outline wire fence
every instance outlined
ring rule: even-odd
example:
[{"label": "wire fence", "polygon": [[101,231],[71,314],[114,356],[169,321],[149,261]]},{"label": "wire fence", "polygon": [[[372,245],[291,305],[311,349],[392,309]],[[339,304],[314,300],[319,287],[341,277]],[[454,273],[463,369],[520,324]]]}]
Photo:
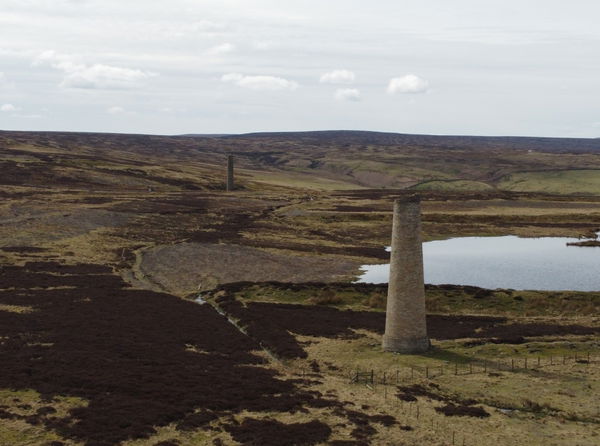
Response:
[{"label": "wire fence", "polygon": [[443,444],[454,445],[473,446],[479,443],[475,435],[466,433],[456,426],[454,420],[448,420],[446,416],[435,412],[430,405],[419,404],[419,401],[404,401],[395,394],[392,387],[426,379],[434,379],[442,376],[459,377],[464,378],[468,375],[497,373],[501,372],[520,373],[552,367],[554,370],[575,365],[581,366],[581,371],[589,372],[591,365],[600,364],[600,356],[591,352],[577,353],[569,355],[533,356],[506,358],[494,358],[464,362],[450,362],[437,366],[405,366],[381,371],[374,368],[362,369],[355,367],[338,370],[350,385],[357,384],[365,386],[375,392],[364,401],[369,405],[376,395],[378,403],[394,409],[406,426],[401,426],[402,429],[413,430],[413,425],[421,429],[425,429],[438,441],[443,438]]},{"label": "wire fence", "polygon": [[397,367],[383,371],[372,368],[363,369],[356,367],[340,369],[341,373],[349,379],[350,383],[360,383],[374,385],[395,385],[405,381],[420,378],[433,379],[437,377],[450,375],[461,376],[482,373],[505,372],[522,372],[528,370],[536,370],[551,366],[563,366],[575,364],[588,365],[599,362],[600,358],[588,352],[569,355],[560,355],[505,358],[479,359],[469,361],[457,362],[447,361],[443,364],[437,365],[411,366]]}]

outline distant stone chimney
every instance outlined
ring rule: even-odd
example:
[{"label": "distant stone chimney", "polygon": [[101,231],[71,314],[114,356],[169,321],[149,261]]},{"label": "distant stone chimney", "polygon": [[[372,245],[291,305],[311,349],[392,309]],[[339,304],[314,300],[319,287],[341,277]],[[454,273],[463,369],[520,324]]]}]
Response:
[{"label": "distant stone chimney", "polygon": [[383,350],[404,353],[417,353],[426,351],[430,346],[426,325],[423,260],[421,234],[420,198],[417,194],[396,200],[394,204],[390,272],[387,302],[385,333],[383,337]]},{"label": "distant stone chimney", "polygon": [[227,158],[227,177],[226,190],[229,191],[233,191],[234,189],[234,159],[233,155],[228,155]]}]

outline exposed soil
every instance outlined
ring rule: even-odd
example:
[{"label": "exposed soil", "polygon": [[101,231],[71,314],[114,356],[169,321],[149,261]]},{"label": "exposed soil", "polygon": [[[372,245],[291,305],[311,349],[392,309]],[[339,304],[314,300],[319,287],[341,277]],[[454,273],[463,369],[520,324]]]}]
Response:
[{"label": "exposed soil", "polygon": [[444,400],[444,397],[429,389],[419,384],[408,386],[399,386],[397,396],[400,400],[410,402],[417,401],[417,397],[426,397],[430,399],[440,401]]},{"label": "exposed soil", "polygon": [[480,418],[486,418],[491,415],[481,407],[462,405],[457,405],[449,403],[442,407],[435,408],[436,412],[442,413],[446,416],[464,416]]},{"label": "exposed soil", "polygon": [[587,240],[585,241],[577,242],[573,242],[567,243],[567,246],[588,247],[600,247],[600,241],[596,240]]},{"label": "exposed soil", "polygon": [[298,255],[280,254],[245,246],[214,244],[184,243],[170,246],[161,246],[144,252],[140,268],[143,273],[165,288],[183,294],[224,283],[244,281],[270,281],[275,280],[285,282],[326,281],[338,281],[343,277],[348,277],[358,271],[359,263],[313,255]]},{"label": "exposed soil", "polygon": [[400,400],[408,402],[414,402],[418,400],[418,397],[425,397],[431,400],[447,403],[444,406],[436,407],[435,410],[447,416],[466,416],[483,418],[491,416],[482,408],[474,405],[479,403],[474,400],[464,400],[453,397],[448,397],[435,391],[439,388],[432,383],[429,389],[422,385],[417,384],[409,386],[399,386],[397,396]]},{"label": "exposed soil", "polygon": [[37,247],[25,246],[17,246],[15,247],[9,246],[5,247],[0,247],[0,251],[15,253],[41,253],[46,251],[46,249]]}]

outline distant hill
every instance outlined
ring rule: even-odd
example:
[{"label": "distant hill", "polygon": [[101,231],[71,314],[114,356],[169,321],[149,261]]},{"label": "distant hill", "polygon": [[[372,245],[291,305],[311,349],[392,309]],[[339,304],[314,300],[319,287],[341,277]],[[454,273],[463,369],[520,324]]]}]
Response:
[{"label": "distant hill", "polygon": [[126,187],[198,190],[214,190],[222,187],[224,162],[227,154],[233,154],[243,182],[249,189],[279,188],[331,190],[365,188],[412,188],[422,190],[479,191],[502,190],[547,192],[564,194],[579,193],[600,194],[600,139],[418,135],[393,133],[339,130],[331,131],[257,133],[237,135],[199,134],[173,136],[93,133],[0,131],[0,184],[27,185],[38,187],[53,183],[71,187],[113,188]]},{"label": "distant hill", "polygon": [[235,136],[235,134],[183,134],[181,135],[177,135],[175,136],[190,137],[200,137],[215,138],[231,136]]},{"label": "distant hill", "polygon": [[600,151],[600,138],[560,138],[538,137],[492,136],[439,135],[406,134],[368,131],[338,130],[330,130],[328,131],[284,132],[251,133],[239,135],[229,135],[225,138],[282,141],[295,141],[313,144],[360,144],[383,145],[414,145],[456,149],[477,148],[532,150],[554,152],[558,151],[571,152]]}]

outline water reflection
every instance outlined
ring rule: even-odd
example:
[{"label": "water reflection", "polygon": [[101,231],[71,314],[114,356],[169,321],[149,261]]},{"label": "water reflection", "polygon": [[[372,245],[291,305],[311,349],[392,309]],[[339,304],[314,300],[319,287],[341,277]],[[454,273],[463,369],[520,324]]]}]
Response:
[{"label": "water reflection", "polygon": [[[468,237],[423,243],[425,275],[426,284],[451,284],[472,285],[489,288],[596,291],[600,290],[600,248],[586,247],[567,247],[566,243],[577,239],[552,237],[540,238],[521,238],[514,236],[502,237]],[[384,283],[388,281],[389,265],[363,265],[364,273],[358,281],[368,283]]]}]

